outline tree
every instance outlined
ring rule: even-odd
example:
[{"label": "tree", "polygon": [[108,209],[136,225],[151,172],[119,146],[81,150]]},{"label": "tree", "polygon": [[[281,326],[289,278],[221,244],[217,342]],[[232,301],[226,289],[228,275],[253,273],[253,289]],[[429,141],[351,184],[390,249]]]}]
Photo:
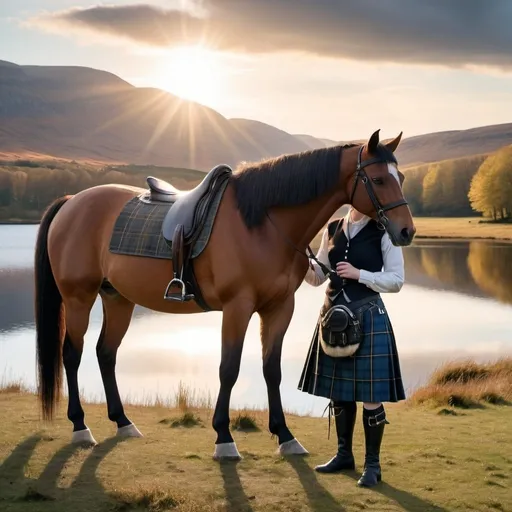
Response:
[{"label": "tree", "polygon": [[510,218],[512,215],[512,145],[505,147],[489,156],[482,164],[472,180],[470,190],[468,196],[473,209],[493,218],[494,220]]},{"label": "tree", "polygon": [[13,199],[13,189],[11,175],[9,171],[0,168],[0,207],[6,206],[10,205]]},{"label": "tree", "polygon": [[447,160],[431,164],[423,182],[423,213],[429,215],[452,216],[464,216],[474,214],[468,198],[471,181],[485,157],[477,155],[470,157]]},{"label": "tree", "polygon": [[427,173],[429,168],[428,164],[410,168],[405,171],[404,172],[406,178],[403,184],[403,193],[409,204],[411,210],[414,215],[421,215],[423,212],[423,202],[422,198],[423,188],[423,182],[424,178]]},{"label": "tree", "polygon": [[425,214],[432,215],[441,214],[443,207],[443,199],[441,175],[440,165],[437,163],[429,166],[428,171],[424,178],[423,183],[422,201],[423,205],[423,211]]}]

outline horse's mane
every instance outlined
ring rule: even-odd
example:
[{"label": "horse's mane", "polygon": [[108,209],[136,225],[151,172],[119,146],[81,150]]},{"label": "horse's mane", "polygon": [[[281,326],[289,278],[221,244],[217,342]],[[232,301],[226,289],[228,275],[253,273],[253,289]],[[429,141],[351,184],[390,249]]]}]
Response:
[{"label": "horse's mane", "polygon": [[262,223],[266,212],[269,208],[277,206],[291,206],[304,204],[320,196],[336,185],[339,178],[341,152],[343,148],[356,146],[354,143],[348,145],[317,149],[300,153],[281,156],[256,163],[242,163],[234,172],[231,178],[235,191],[238,208],[248,228],[256,227]]}]

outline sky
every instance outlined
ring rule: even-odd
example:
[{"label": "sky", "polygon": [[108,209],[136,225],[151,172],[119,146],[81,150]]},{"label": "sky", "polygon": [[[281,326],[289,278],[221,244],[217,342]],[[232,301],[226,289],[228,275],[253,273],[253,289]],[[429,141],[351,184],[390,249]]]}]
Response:
[{"label": "sky", "polygon": [[112,72],[134,85],[157,87],[209,106],[228,118],[247,118],[265,122],[294,134],[301,133],[338,140],[364,139],[380,127],[383,137],[393,137],[403,130],[405,137],[431,132],[461,129],[512,121],[512,0],[112,0],[105,2],[82,0],[0,0],[0,59],[23,65],[80,65]]}]

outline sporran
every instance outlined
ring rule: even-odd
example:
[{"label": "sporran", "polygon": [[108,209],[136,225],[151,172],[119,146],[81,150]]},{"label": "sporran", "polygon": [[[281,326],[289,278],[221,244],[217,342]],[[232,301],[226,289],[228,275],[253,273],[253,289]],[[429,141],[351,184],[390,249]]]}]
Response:
[{"label": "sporran", "polygon": [[348,357],[354,355],[359,347],[363,337],[362,327],[359,319],[346,305],[335,305],[325,311],[320,318],[318,333],[320,342],[323,350],[326,354],[332,357]]}]

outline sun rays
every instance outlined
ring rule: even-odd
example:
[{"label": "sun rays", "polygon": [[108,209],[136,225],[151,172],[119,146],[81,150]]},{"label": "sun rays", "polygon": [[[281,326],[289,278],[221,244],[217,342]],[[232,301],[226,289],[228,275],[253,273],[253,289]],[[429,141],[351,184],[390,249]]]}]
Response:
[{"label": "sun rays", "polygon": [[217,53],[201,45],[183,46],[172,49],[165,53],[163,58],[158,59],[159,68],[155,70],[155,85],[175,95],[185,99],[208,105],[218,102],[223,93],[225,75],[226,71],[222,61]]}]

